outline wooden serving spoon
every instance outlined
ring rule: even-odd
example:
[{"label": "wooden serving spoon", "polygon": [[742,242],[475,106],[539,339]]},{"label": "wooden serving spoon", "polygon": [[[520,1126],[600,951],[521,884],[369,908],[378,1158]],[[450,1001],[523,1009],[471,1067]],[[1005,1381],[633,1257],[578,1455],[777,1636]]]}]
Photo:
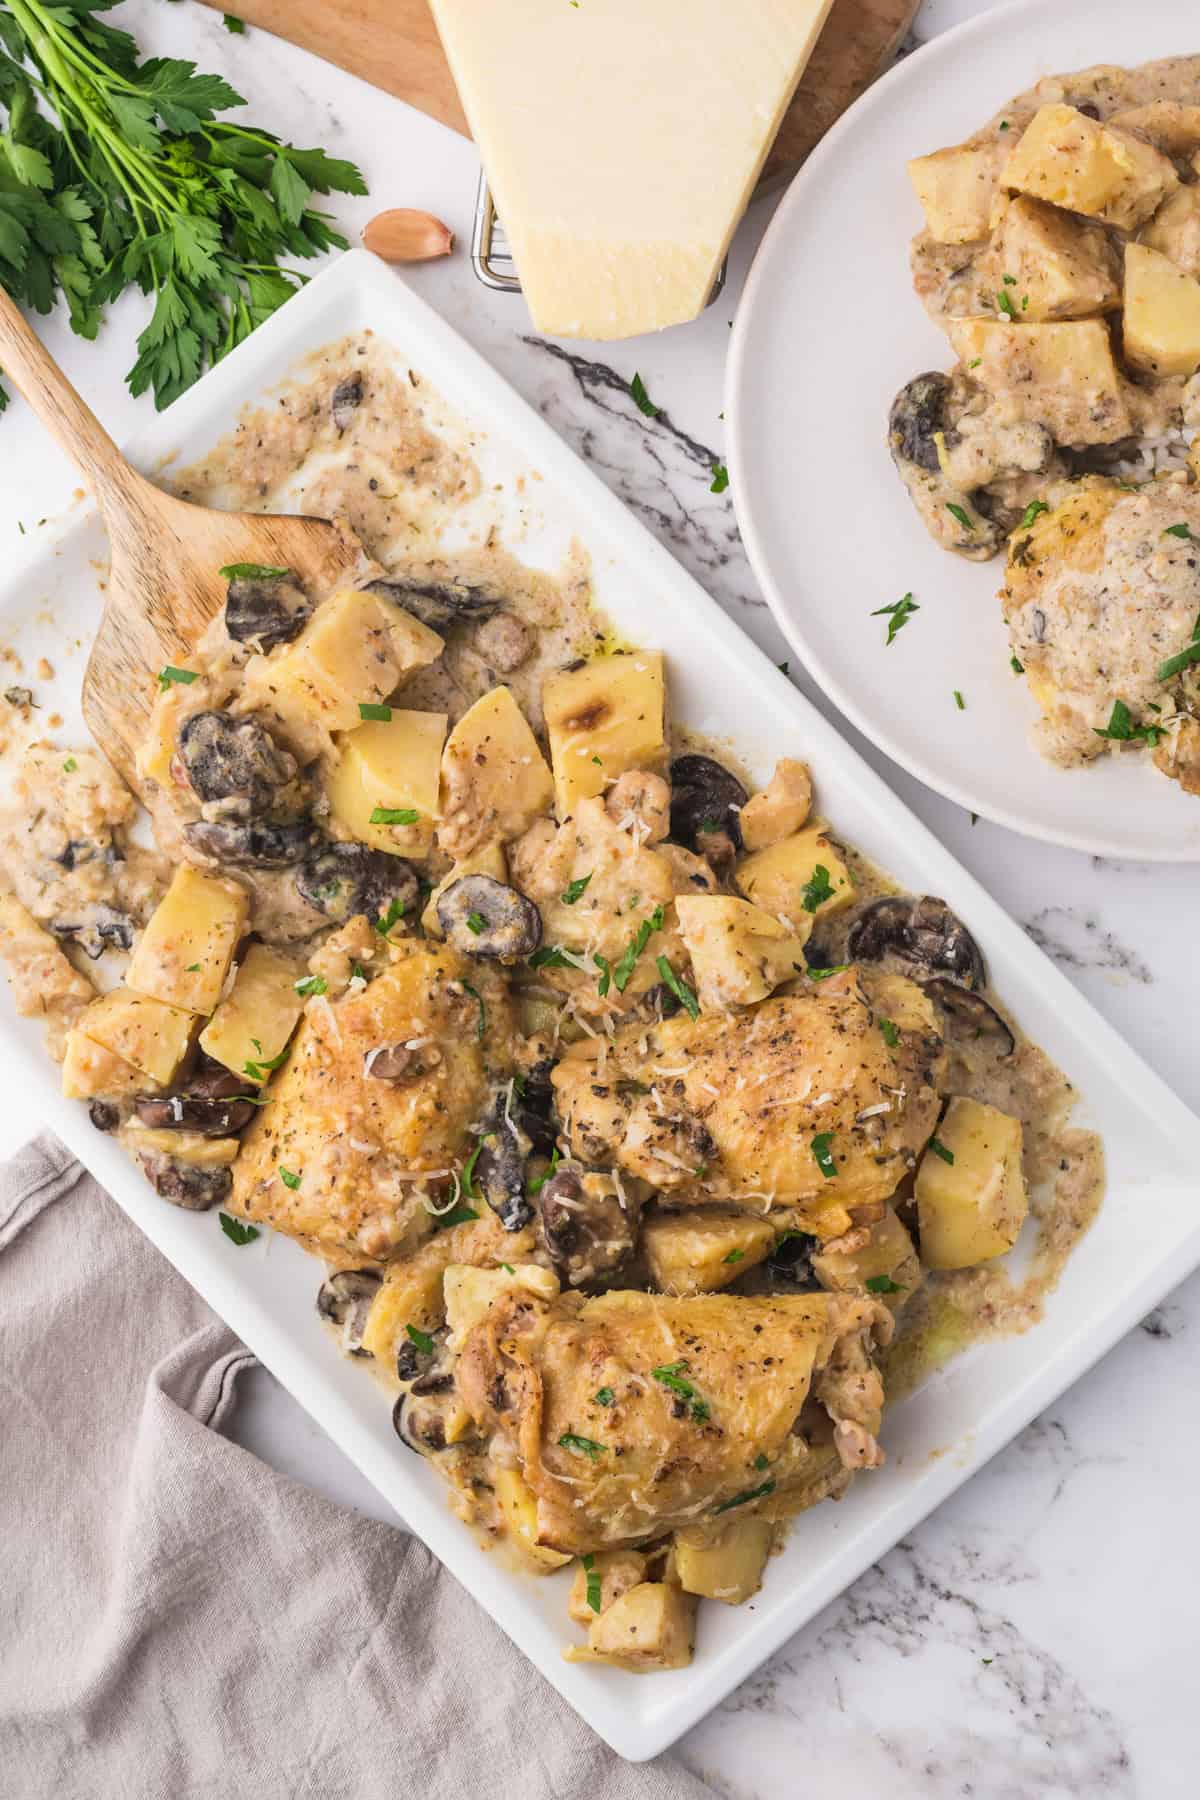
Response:
[{"label": "wooden serving spoon", "polygon": [[328,521],[308,517],[221,512],[169,495],[131,467],[45,349],[10,298],[0,288],[0,368],[79,469],[97,503],[110,541],[111,564],[103,611],[84,676],[82,692],[83,715],[98,747],[136,792],[135,754],[147,727],[160,669],[183,661],[225,600],[227,583],[218,571],[233,562],[288,567],[309,592],[321,593],[362,562],[362,548],[351,533]]}]

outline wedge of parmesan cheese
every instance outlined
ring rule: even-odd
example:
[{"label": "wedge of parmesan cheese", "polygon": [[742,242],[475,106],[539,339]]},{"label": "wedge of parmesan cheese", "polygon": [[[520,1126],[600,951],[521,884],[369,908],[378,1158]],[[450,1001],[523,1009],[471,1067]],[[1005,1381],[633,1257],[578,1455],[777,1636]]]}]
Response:
[{"label": "wedge of parmesan cheese", "polygon": [[634,336],[695,318],[705,305],[729,243],[828,12],[827,0],[666,0],[603,0],[603,4],[512,0],[431,0],[437,24],[537,328],[552,335],[607,340]]}]

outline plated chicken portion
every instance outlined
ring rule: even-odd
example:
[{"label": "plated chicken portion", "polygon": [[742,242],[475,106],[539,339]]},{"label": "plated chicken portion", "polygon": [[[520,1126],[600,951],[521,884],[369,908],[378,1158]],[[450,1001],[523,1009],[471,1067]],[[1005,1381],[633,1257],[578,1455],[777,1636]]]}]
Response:
[{"label": "plated chicken portion", "polygon": [[[795,753],[750,770],[672,717],[672,668],[662,653],[622,641],[591,605],[586,563],[575,550],[560,576],[527,570],[498,545],[413,556],[414,508],[391,539],[381,524],[401,479],[386,424],[420,390],[384,376],[370,344],[355,344],[349,407],[345,360],[333,356],[289,409],[300,445],[321,450],[306,501],[322,515],[348,511],[367,540],[359,576],[335,593],[308,593],[290,570],[230,568],[225,608],[181,665],[163,670],[138,773],[160,851],[134,852],[134,801],[91,754],[31,743],[15,811],[2,822],[15,892],[0,895],[0,941],[21,1010],[43,1016],[66,1090],[127,1148],[164,1203],[201,1215],[251,1271],[270,1231],[313,1256],[316,1310],[391,1411],[397,1456],[425,1458],[466,1526],[535,1574],[566,1570],[576,1655],[641,1673],[686,1664],[702,1598],[734,1605],[752,1599],[795,1514],[886,1473],[886,1397],[897,1355],[929,1365],[975,1337],[1031,1323],[1098,1202],[1101,1160],[1094,1139],[1064,1127],[1074,1093],[989,994],[983,954],[966,924],[937,896],[900,894],[820,812],[822,781]],[[226,504],[266,504],[257,475],[275,465],[299,481],[268,421],[253,422],[242,487],[219,461]],[[445,492],[446,459],[410,462]],[[324,412],[333,405],[341,478]]]}]

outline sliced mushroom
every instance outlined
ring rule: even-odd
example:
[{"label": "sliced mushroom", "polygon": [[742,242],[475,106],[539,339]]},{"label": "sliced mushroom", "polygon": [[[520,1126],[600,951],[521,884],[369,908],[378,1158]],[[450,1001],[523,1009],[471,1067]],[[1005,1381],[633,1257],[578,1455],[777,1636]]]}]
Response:
[{"label": "sliced mushroom", "polygon": [[269,809],[278,790],[286,785],[297,769],[293,757],[280,750],[268,733],[251,719],[238,719],[227,712],[213,710],[194,714],[185,721],[178,738],[179,753],[193,791],[203,804],[234,799],[242,800],[251,814]]},{"label": "sliced mushroom", "polygon": [[363,1073],[365,1078],[397,1084],[418,1080],[441,1061],[441,1053],[436,1046],[424,1046],[419,1049],[409,1047],[405,1042],[377,1046],[365,1054],[363,1061]]},{"label": "sliced mushroom", "polygon": [[810,1291],[820,1288],[820,1283],[813,1269],[812,1256],[820,1251],[820,1240],[814,1236],[790,1230],[776,1245],[764,1265],[764,1272],[770,1284],[788,1291]]},{"label": "sliced mushroom", "polygon": [[94,1128],[105,1133],[114,1131],[120,1122],[119,1108],[109,1102],[97,1099],[91,1102],[88,1109],[90,1121]]},{"label": "sliced mushroom", "polygon": [[400,1381],[408,1383],[416,1381],[424,1374],[431,1372],[444,1350],[445,1331],[430,1334],[431,1348],[427,1350],[421,1348],[406,1333],[397,1350],[396,1357],[396,1375]]},{"label": "sliced mushroom", "polygon": [[912,378],[900,391],[893,402],[889,419],[889,446],[897,463],[905,462],[929,473],[938,473],[940,469],[938,436],[945,442],[948,428],[947,413],[953,389],[950,378],[942,372],[930,371]]},{"label": "sliced mushroom", "polygon": [[296,862],[320,840],[320,834],[310,820],[288,822],[223,820],[212,821],[200,819],[184,825],[183,834],[189,846],[218,862],[238,867],[281,868]]},{"label": "sliced mushroom", "polygon": [[368,582],[367,591],[377,594],[397,605],[433,629],[443,632],[455,624],[482,620],[495,614],[503,603],[501,597],[482,588],[459,583],[398,574]]},{"label": "sliced mushroom", "polygon": [[91,961],[99,959],[107,949],[130,950],[137,925],[129,915],[101,902],[95,902],[88,905],[89,918],[76,922],[67,919],[51,921],[49,928],[54,937],[74,941]]},{"label": "sliced mushroom", "polygon": [[352,423],[363,396],[363,377],[360,371],[340,379],[334,388],[331,401],[331,413],[334,425],[341,435]]},{"label": "sliced mushroom", "polygon": [[225,606],[225,625],[228,636],[236,642],[254,641],[263,652],[296,637],[311,614],[312,606],[291,570],[280,572],[260,572],[233,576],[229,582]]},{"label": "sliced mushroom", "polygon": [[4,690],[4,698],[7,703],[17,709],[33,708],[35,704],[32,690],[28,687],[16,686],[10,686]]},{"label": "sliced mushroom", "polygon": [[68,840],[61,852],[52,859],[69,872],[100,859],[122,861],[118,853],[114,860],[113,853],[115,848],[112,844],[85,839]]},{"label": "sliced mushroom", "polygon": [[321,846],[307,856],[296,873],[296,886],[302,898],[324,916],[339,923],[360,913],[375,921],[387,916],[394,901],[400,909],[396,917],[413,917],[420,892],[419,878],[409,861],[361,844],[318,840]]},{"label": "sliced mushroom", "polygon": [[545,1248],[563,1279],[574,1288],[594,1282],[621,1265],[635,1248],[642,1205],[629,1182],[623,1188],[613,1176],[597,1172],[588,1173],[578,1164],[563,1164],[545,1184],[539,1196],[541,1238]]},{"label": "sliced mushroom", "polygon": [[735,776],[712,758],[691,752],[676,759],[669,768],[672,787],[670,815],[671,836],[675,841],[700,854],[711,854],[722,838],[727,838],[734,850],[741,845],[739,813],[748,798],[746,790]]},{"label": "sliced mushroom", "polygon": [[456,1397],[454,1376],[451,1372],[435,1369],[418,1377],[395,1404],[392,1417],[395,1432],[409,1448],[421,1455],[435,1454],[447,1447],[446,1414]]},{"label": "sliced mushroom", "polygon": [[1015,1052],[1015,1038],[1011,1029],[995,1008],[978,994],[940,975],[922,985],[945,1015],[949,1040],[964,1045],[983,1044],[999,1058],[1007,1058]]},{"label": "sliced mushroom", "polygon": [[897,896],[880,899],[866,906],[850,928],[847,943],[850,960],[880,961],[893,956],[916,972],[944,976],[968,989],[985,986],[986,976],[982,955],[971,934],[943,900],[930,896]]},{"label": "sliced mushroom", "polygon": [[349,1354],[368,1358],[372,1353],[363,1347],[362,1339],[368,1315],[381,1283],[381,1276],[372,1270],[342,1270],[333,1273],[322,1283],[317,1296],[317,1309],[320,1316],[341,1327],[342,1348]]},{"label": "sliced mushroom", "polygon": [[242,1131],[254,1116],[255,1106],[253,1100],[235,1095],[226,1097],[208,1096],[188,1093],[165,1096],[139,1095],[134,1102],[135,1115],[144,1125],[156,1129],[176,1129],[193,1131],[209,1137],[230,1137]]},{"label": "sliced mushroom", "polygon": [[159,1195],[184,1210],[205,1211],[227,1200],[232,1187],[232,1171],[226,1166],[211,1167],[187,1164],[156,1153],[142,1153],[139,1158],[145,1173]]},{"label": "sliced mushroom", "polygon": [[516,889],[484,874],[464,876],[444,889],[437,903],[437,918],[447,942],[463,954],[475,957],[513,959],[527,956],[537,949],[542,937],[542,920],[538,908]]},{"label": "sliced mushroom", "polygon": [[514,613],[507,611],[500,611],[483,619],[475,634],[473,644],[475,651],[492,669],[501,673],[510,673],[526,662],[533,649],[534,635],[531,627]]}]

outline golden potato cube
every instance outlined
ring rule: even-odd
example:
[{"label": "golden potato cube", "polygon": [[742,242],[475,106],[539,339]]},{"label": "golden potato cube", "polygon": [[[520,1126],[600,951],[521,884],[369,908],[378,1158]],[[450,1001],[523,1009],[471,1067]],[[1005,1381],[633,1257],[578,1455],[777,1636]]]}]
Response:
[{"label": "golden potato cube", "polygon": [[925,217],[930,236],[938,243],[962,244],[987,238],[999,171],[1008,153],[1006,146],[992,144],[980,146],[960,145],[908,161],[908,172]]},{"label": "golden potato cube", "polygon": [[158,1084],[150,1080],[137,1068],[102,1045],[87,1037],[78,1026],[67,1033],[62,1072],[62,1093],[68,1099],[88,1099],[99,1096],[110,1098],[154,1090]]},{"label": "golden potato cube", "polygon": [[921,1260],[930,1269],[963,1269],[1006,1253],[1016,1241],[1027,1213],[1027,1197],[1021,1159],[1023,1136],[1021,1122],[991,1106],[962,1096],[954,1098],[919,1166],[915,1184]]},{"label": "golden potato cube", "polygon": [[822,825],[814,824],[740,860],[735,873],[736,884],[752,903],[807,936],[816,917],[836,914],[854,901],[856,890],[848,865]]},{"label": "golden potato cube", "polygon": [[[648,1563],[647,1557],[636,1550],[598,1551],[586,1559],[579,1559],[568,1599],[568,1614],[573,1621],[588,1628],[595,1618],[624,1593],[645,1580]],[[592,1607],[589,1599],[589,1591],[598,1595],[599,1609]]]},{"label": "golden potato cube", "polygon": [[1126,246],[1124,333],[1125,352],[1131,362],[1157,376],[1192,374],[1200,367],[1200,280],[1185,273],[1160,252],[1145,245],[1131,243]]},{"label": "golden potato cube", "polygon": [[569,1556],[538,1543],[537,1499],[518,1470],[512,1469],[499,1469],[494,1476],[494,1489],[502,1517],[510,1532],[515,1546],[536,1565],[546,1569],[561,1568],[573,1559]]},{"label": "golden potato cube", "polygon": [[196,1131],[150,1128],[130,1124],[123,1134],[123,1142],[134,1155],[143,1152],[166,1155],[191,1166],[212,1168],[231,1166],[240,1148],[240,1140],[236,1138],[210,1138]]},{"label": "golden potato cube", "polygon": [[680,1585],[687,1593],[739,1606],[759,1590],[774,1536],[774,1528],[770,1519],[753,1516],[733,1521],[716,1537],[707,1537],[703,1531],[690,1528],[676,1532],[674,1537],[675,1569]]},{"label": "golden potato cube", "polygon": [[1171,157],[1185,157],[1200,148],[1200,106],[1181,102],[1159,100],[1113,114],[1107,121],[1109,128],[1138,133],[1147,138],[1159,149]]},{"label": "golden potato cube", "polygon": [[998,262],[1014,306],[1025,322],[1085,318],[1120,307],[1121,292],[1115,255],[1104,228],[1085,222],[1031,197],[1019,195],[1007,207],[998,242]]},{"label": "golden potato cube", "polygon": [[911,1236],[893,1209],[889,1207],[882,1218],[868,1226],[869,1237],[866,1243],[853,1250],[822,1250],[812,1256],[812,1268],[824,1287],[841,1292],[867,1289],[889,1304],[901,1305],[921,1283],[922,1271]]},{"label": "golden potato cube", "polygon": [[1060,443],[1077,445],[1112,442],[1131,433],[1132,423],[1106,324],[1101,319],[1025,324],[978,318],[944,320],[951,345],[974,379],[991,392],[1003,396],[1018,418],[1046,424]]},{"label": "golden potato cube", "polygon": [[440,938],[444,935],[437,913],[437,904],[445,890],[456,881],[472,874],[483,874],[503,883],[507,882],[507,861],[503,845],[496,841],[482,846],[454,865],[432,891],[421,917],[421,925],[426,934]]},{"label": "golden potato cube", "polygon": [[185,863],[178,866],[165,894],[137,941],[127,970],[126,985],[135,991],[196,1014],[209,1015],[218,1003],[238,941],[245,930],[249,909],[249,895],[238,883],[206,875]]},{"label": "golden potato cube", "polygon": [[[424,1333],[439,1329],[445,1321],[444,1272],[454,1250],[434,1238],[413,1256],[391,1266],[371,1305],[363,1332],[362,1344],[381,1366],[390,1365],[406,1339],[408,1325]],[[444,1258],[435,1253],[445,1247]]]},{"label": "golden potato cube", "polygon": [[80,1016],[74,1028],[164,1087],[171,1081],[190,1050],[196,1019],[192,1013],[121,987],[93,1001]]},{"label": "golden potato cube", "polygon": [[[391,708],[391,719],[364,723],[338,740],[337,760],[324,780],[332,814],[356,839],[378,849],[407,857],[426,858],[432,848],[439,793],[441,756],[448,722],[445,714]],[[393,819],[375,817],[378,813],[402,815]]]},{"label": "golden potato cube", "polygon": [[442,758],[442,802],[437,834],[439,846],[458,861],[490,841],[514,839],[549,808],[554,792],[553,779],[529,725],[510,690],[502,686],[493,689],[476,701],[458,721],[447,739]]},{"label": "golden potato cube", "polygon": [[281,952],[261,943],[250,944],[236,974],[233,986],[200,1035],[200,1045],[206,1054],[257,1087],[269,1078],[268,1065],[284,1051],[303,1011],[305,999],[297,990],[296,982],[304,980],[304,971]]},{"label": "golden potato cube", "polygon": [[675,902],[679,928],[692,963],[699,1004],[704,1010],[723,1010],[765,999],[776,987],[805,971],[804,946],[812,927],[812,917],[806,917],[790,931],[774,916],[747,901],[722,895],[680,895]]},{"label": "golden potato cube", "polygon": [[642,1222],[641,1245],[654,1286],[660,1291],[680,1297],[719,1290],[768,1257],[779,1234],[768,1221],[750,1215],[707,1206],[679,1211],[646,1213]]},{"label": "golden potato cube", "polygon": [[811,779],[807,765],[792,758],[780,758],[766,787],[752,794],[740,811],[739,820],[742,844],[747,853],[764,849],[798,833],[807,823],[811,809],[812,791]]},{"label": "golden potato cube", "polygon": [[587,1648],[571,1647],[565,1654],[568,1660],[603,1662],[638,1673],[687,1667],[693,1658],[697,1598],[670,1584],[643,1582],[629,1589],[591,1623]]},{"label": "golden potato cube", "polygon": [[1067,104],[1044,105],[1026,128],[1006,162],[1003,173],[1003,186],[1130,231],[1150,217],[1165,196],[1179,186],[1179,178],[1170,160],[1141,139],[1097,122]]},{"label": "golden potato cube", "polygon": [[438,633],[401,607],[380,597],[387,621],[392,655],[398,669],[400,682],[436,661],[444,649],[444,641]]},{"label": "golden potato cube", "polygon": [[1141,233],[1139,240],[1141,244],[1161,253],[1186,274],[1200,277],[1200,185],[1193,184],[1179,189],[1163,206]]},{"label": "golden potato cube", "polygon": [[629,654],[596,657],[579,668],[548,676],[543,685],[543,706],[554,774],[556,811],[560,821],[572,815],[578,800],[602,794],[607,783],[628,770],[655,768],[665,757],[665,692],[662,654],[658,652],[639,651]]},{"label": "golden potato cube", "polygon": [[450,1331],[450,1347],[456,1351],[461,1349],[471,1331],[484,1317],[494,1302],[504,1294],[517,1288],[549,1302],[561,1291],[559,1281],[553,1272],[536,1264],[520,1264],[505,1268],[482,1268],[470,1265],[452,1264],[446,1268],[443,1280],[446,1322]]}]

